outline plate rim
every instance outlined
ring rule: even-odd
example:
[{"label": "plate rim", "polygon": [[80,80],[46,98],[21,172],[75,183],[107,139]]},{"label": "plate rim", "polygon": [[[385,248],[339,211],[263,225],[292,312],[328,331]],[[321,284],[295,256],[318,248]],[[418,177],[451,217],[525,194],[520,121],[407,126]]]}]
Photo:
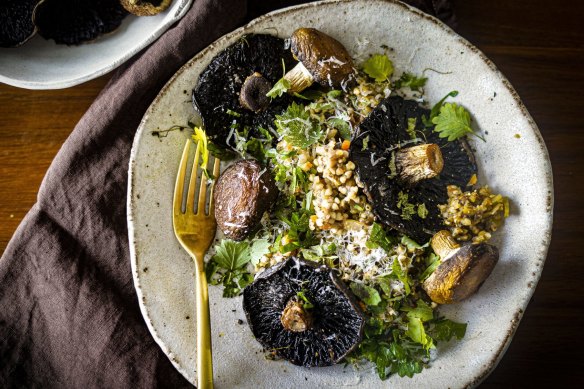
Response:
[{"label": "plate rim", "polygon": [[[179,0],[173,15],[161,24],[140,44],[135,46],[130,50],[126,52],[115,60],[101,67],[70,79],[66,79],[39,81],[33,81],[29,79],[21,78],[14,78],[0,73],[0,82],[16,87],[33,90],[50,90],[63,89],[75,86],[94,79],[106,74],[120,66],[142,50],[150,45],[155,41],[175,23],[183,17],[191,7],[193,0]],[[6,50],[14,50],[19,48],[9,48]],[[173,11],[172,4],[168,11]]]},{"label": "plate rim", "polygon": [[514,314],[514,319],[508,328],[505,336],[490,360],[488,364],[481,366],[463,387],[476,387],[490,375],[502,359],[509,346],[541,277],[546,259],[552,235],[554,202],[553,172],[546,144],[537,125],[509,80],[482,51],[437,18],[398,0],[322,0],[279,9],[260,16],[240,27],[218,38],[183,64],[161,89],[146,111],[140,123],[135,135],[132,146],[129,163],[127,199],[127,214],[128,236],[130,251],[130,257],[134,283],[139,301],[140,309],[153,338],[178,371],[187,379],[188,374],[177,361],[173,359],[168,349],[153,327],[145,304],[138,274],[133,218],[134,169],[136,164],[138,145],[144,131],[145,124],[157,103],[180,75],[194,62],[198,61],[218,45],[246,32],[265,20],[299,10],[324,5],[346,3],[383,3],[397,5],[410,12],[433,23],[449,35],[455,38],[467,48],[477,55],[494,73],[511,95],[521,113],[526,120],[538,143],[543,157],[542,166],[545,176],[545,182],[547,186],[546,211],[547,218],[545,220],[546,230],[538,244],[539,248],[538,253],[532,262],[537,264],[537,270],[532,280],[534,285],[527,286],[528,291],[520,301]]}]

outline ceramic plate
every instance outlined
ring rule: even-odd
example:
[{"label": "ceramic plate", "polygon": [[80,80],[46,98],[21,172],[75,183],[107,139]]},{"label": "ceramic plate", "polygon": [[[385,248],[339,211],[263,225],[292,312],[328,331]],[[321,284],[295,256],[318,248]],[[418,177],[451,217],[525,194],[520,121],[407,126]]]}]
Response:
[{"label": "ceramic plate", "polygon": [[[174,238],[171,219],[172,191],[183,145],[189,134],[185,131],[155,132],[185,124],[194,115],[189,96],[199,74],[215,55],[247,33],[273,33],[286,38],[298,27],[315,27],[340,40],[354,55],[380,52],[384,44],[393,49],[390,54],[396,68],[419,74],[428,67],[440,71],[427,73],[426,97],[431,105],[453,89],[460,92],[455,100],[463,104],[472,112],[474,121],[486,136],[486,142],[471,140],[479,166],[480,181],[511,198],[511,214],[493,240],[500,250],[500,261],[477,295],[460,304],[442,307],[440,311],[448,318],[469,324],[463,341],[440,344],[430,367],[411,379],[392,376],[384,385],[394,388],[417,387],[472,387],[481,382],[497,364],[508,346],[537,283],[545,260],[551,232],[553,199],[551,167],[545,146],[537,127],[507,80],[482,53],[439,21],[397,1],[330,1],[305,5],[268,14],[218,40],[185,64],[163,89],[147,111],[137,133],[131,154],[128,201],[128,221],[133,274],[141,308],[152,335],[179,371],[191,382],[195,382],[194,264]],[[223,299],[220,287],[210,287],[215,379],[217,388],[332,387],[348,386],[377,387],[382,384],[370,365],[359,369],[341,365],[324,368],[302,368],[283,361],[267,361],[245,322],[240,298]]]},{"label": "ceramic plate", "polygon": [[57,45],[53,40],[46,40],[37,34],[22,46],[17,48],[0,48],[0,82],[19,87],[30,89],[59,89],[74,86],[98,77],[118,67],[135,54],[155,40],[174,23],[186,14],[193,0],[174,0],[171,6],[165,11],[155,16],[149,17],[138,17],[130,14],[124,19],[120,27],[111,33],[102,36],[91,42],[77,46]]}]

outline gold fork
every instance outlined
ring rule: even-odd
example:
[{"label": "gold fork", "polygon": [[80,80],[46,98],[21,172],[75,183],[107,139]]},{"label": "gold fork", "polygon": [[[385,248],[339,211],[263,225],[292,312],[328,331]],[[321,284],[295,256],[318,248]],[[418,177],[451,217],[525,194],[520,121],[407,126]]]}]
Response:
[{"label": "gold fork", "polygon": [[[197,146],[187,193],[185,212],[182,210],[184,186],[190,147],[192,141],[188,139],[184,148],[175,186],[173,204],[173,224],[175,235],[182,246],[190,255],[194,259],[196,271],[197,349],[197,389],[213,388],[213,374],[208,288],[204,267],[204,256],[214,238],[216,230],[216,223],[214,215],[213,189],[215,180],[210,186],[209,200],[207,203],[207,181],[202,174],[199,188],[197,205],[195,205],[195,192],[197,184],[197,173],[199,165],[200,149],[200,142]],[[213,176],[218,178],[220,166],[220,159],[215,159],[213,171]],[[208,214],[204,211],[208,208]]]}]

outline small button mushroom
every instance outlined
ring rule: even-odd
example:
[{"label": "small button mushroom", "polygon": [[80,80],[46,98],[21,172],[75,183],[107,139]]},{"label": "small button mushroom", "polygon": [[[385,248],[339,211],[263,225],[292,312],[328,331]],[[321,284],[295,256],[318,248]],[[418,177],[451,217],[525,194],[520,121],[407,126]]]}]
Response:
[{"label": "small button mushroom", "polygon": [[152,16],[157,14],[167,9],[171,4],[173,0],[120,0],[120,2],[125,9],[129,12],[135,15],[140,16]]},{"label": "small button mushroom", "polygon": [[218,228],[229,238],[235,240],[241,240],[257,229],[264,213],[270,209],[276,200],[278,192],[274,180],[268,171],[257,160],[241,160],[232,164],[219,176],[214,190],[215,210],[215,216]]},{"label": "small button mushroom", "polygon": [[256,113],[265,109],[270,104],[270,98],[266,96],[266,95],[273,85],[258,72],[254,72],[252,75],[246,78],[240,91],[239,99],[241,106]]},{"label": "small button mushroom", "polygon": [[291,50],[294,55],[300,62],[283,77],[291,84],[287,91],[292,94],[299,92],[307,88],[315,82],[333,88],[341,86],[341,84],[348,81],[354,72],[353,64],[351,57],[343,45],[335,39],[324,33],[312,28],[300,28],[293,33],[291,39]]},{"label": "small button mushroom", "polygon": [[431,244],[432,248],[441,259],[441,263],[433,273],[423,282],[423,288],[434,302],[441,304],[448,304],[458,302],[475,293],[491,273],[499,258],[498,248],[487,243],[458,245],[448,230],[441,230],[432,237]]},{"label": "small button mushroom", "polygon": [[396,161],[397,173],[400,179],[409,184],[413,184],[419,181],[437,176],[443,169],[444,163],[440,147],[436,144],[421,144],[411,147],[403,148],[396,152],[395,161]]}]

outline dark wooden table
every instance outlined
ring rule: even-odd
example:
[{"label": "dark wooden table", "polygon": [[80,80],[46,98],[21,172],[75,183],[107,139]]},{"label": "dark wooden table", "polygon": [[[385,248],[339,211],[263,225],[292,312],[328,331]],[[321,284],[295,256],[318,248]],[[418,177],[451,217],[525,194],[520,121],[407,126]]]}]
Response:
[{"label": "dark wooden table", "polygon": [[[498,367],[483,383],[483,388],[508,387],[518,388],[529,387],[567,388],[584,386],[584,352],[580,351],[584,324],[584,249],[580,246],[584,240],[584,208],[580,202],[584,195],[584,71],[584,2],[564,0],[453,0],[458,19],[457,31],[487,54],[512,83],[538,125],[548,147],[554,173],[555,200],[553,238],[540,282],[511,344]],[[66,90],[30,91],[0,84],[0,253],[4,250],[20,221],[33,204],[42,179],[53,158],[76,123],[109,79],[108,75]]]}]

